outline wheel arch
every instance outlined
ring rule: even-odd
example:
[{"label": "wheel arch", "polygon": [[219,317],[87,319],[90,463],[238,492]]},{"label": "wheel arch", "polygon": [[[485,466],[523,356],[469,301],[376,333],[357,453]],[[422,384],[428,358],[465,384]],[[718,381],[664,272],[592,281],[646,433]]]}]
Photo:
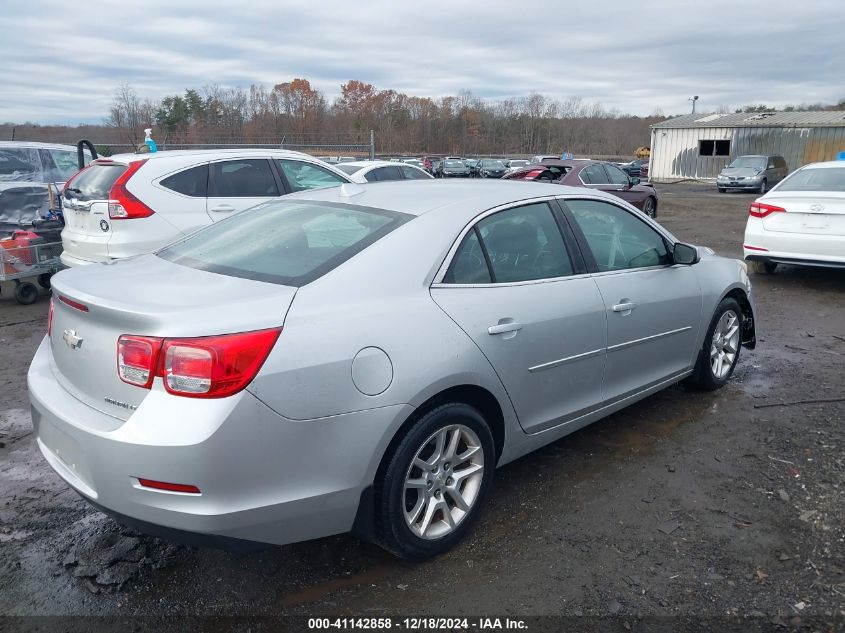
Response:
[{"label": "wheel arch", "polygon": [[733,298],[739,304],[743,314],[743,322],[742,345],[750,349],[754,349],[756,345],[756,322],[754,310],[745,288],[735,287],[726,292],[720,299],[720,302],[726,298]]},{"label": "wheel arch", "polygon": [[351,530],[353,535],[367,542],[373,542],[375,538],[375,485],[382,478],[390,456],[398,444],[417,420],[428,412],[439,406],[452,402],[460,402],[477,408],[489,424],[493,437],[497,463],[503,452],[506,432],[505,421],[505,412],[496,396],[487,388],[474,384],[459,384],[442,389],[414,408],[396,430],[380,456],[373,482],[362,491],[357,512]]}]

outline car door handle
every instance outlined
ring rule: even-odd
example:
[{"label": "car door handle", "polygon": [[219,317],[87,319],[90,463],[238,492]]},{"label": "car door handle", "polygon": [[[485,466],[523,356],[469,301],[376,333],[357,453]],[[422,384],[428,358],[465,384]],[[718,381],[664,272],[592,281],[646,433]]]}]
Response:
[{"label": "car door handle", "polygon": [[612,306],[612,310],[615,312],[620,312],[624,313],[626,312],[630,312],[637,307],[637,304],[633,302],[627,300],[623,300],[623,302]]},{"label": "car door handle", "polygon": [[231,212],[236,210],[233,206],[226,204],[221,204],[209,209],[213,212]]},{"label": "car door handle", "polygon": [[493,335],[502,334],[510,332],[515,332],[521,329],[524,326],[520,323],[512,322],[507,322],[488,327],[488,334]]}]

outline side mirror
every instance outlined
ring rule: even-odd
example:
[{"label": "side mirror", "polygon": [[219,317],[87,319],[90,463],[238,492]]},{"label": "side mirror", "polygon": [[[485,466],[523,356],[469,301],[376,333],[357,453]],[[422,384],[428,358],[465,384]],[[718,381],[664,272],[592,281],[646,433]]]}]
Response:
[{"label": "side mirror", "polygon": [[688,265],[694,265],[700,261],[699,253],[695,247],[685,243],[679,242],[674,245],[673,256],[673,261],[675,264]]},{"label": "side mirror", "polygon": [[641,183],[641,179],[637,177],[631,177],[630,179],[629,177],[630,182],[630,186],[635,186],[640,184]]}]

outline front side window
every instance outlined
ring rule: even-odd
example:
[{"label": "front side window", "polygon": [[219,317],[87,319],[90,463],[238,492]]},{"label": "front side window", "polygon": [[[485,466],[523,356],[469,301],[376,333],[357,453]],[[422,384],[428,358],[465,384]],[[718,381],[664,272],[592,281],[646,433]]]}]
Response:
[{"label": "front side window", "polygon": [[608,184],[608,179],[602,164],[587,165],[581,172],[580,177],[585,184]]},{"label": "front side window", "polygon": [[[518,282],[561,277],[573,274],[572,263],[559,228],[547,203],[543,202],[498,212],[481,220],[460,246],[444,280],[448,283],[486,283],[487,277],[494,283]],[[486,276],[483,270],[489,262],[489,270]]]},{"label": "front side window", "polygon": [[314,164],[300,161],[284,159],[276,159],[276,163],[285,176],[292,192],[340,185],[346,182],[343,178],[329,170]]},{"label": "front side window", "polygon": [[611,184],[622,185],[628,186],[629,182],[628,176],[620,169],[615,166],[611,165],[605,165],[604,167],[609,177]]},{"label": "front side window", "polygon": [[211,181],[209,189],[209,197],[261,197],[266,198],[278,196],[279,192],[269,162],[265,159],[237,159],[212,163],[210,167],[211,175]]},{"label": "front side window", "polygon": [[317,202],[269,201],[213,224],[170,246],[158,251],[158,256],[181,265],[225,275],[300,287],[327,273],[393,230],[412,218],[404,214],[359,206]]},{"label": "front side window", "polygon": [[672,264],[672,259],[664,239],[659,233],[629,212],[607,202],[595,200],[567,200],[566,204],[584,235],[595,260],[598,270],[602,272]]}]

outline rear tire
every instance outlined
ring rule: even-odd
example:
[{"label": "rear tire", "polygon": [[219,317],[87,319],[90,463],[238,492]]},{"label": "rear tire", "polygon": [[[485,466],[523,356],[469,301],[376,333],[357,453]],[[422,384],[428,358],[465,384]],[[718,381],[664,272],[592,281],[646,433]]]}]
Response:
[{"label": "rear tire", "polygon": [[398,557],[410,560],[422,560],[444,553],[456,544],[468,533],[479,514],[491,487],[496,458],[492,432],[479,410],[464,403],[455,402],[442,405],[426,413],[413,424],[387,459],[383,472],[376,484],[376,533],[379,544]]},{"label": "rear tire", "polygon": [[773,274],[777,268],[778,264],[775,262],[752,261],[749,262],[751,271],[756,274]]},{"label": "rear tire", "polygon": [[39,295],[37,287],[34,284],[27,282],[16,285],[15,290],[15,297],[18,303],[25,305],[30,305],[36,302]]},{"label": "rear tire", "polygon": [[740,355],[743,329],[743,314],[737,301],[729,297],[722,300],[715,310],[709,326],[690,381],[696,387],[705,391],[712,391],[720,388],[728,382],[732,375]]}]

